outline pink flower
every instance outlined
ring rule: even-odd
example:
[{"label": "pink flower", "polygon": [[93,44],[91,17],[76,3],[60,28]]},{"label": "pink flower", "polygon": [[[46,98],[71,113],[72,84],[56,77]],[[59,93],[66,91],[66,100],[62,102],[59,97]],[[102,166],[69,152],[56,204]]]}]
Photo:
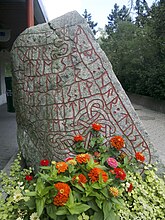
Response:
[{"label": "pink flower", "polygon": [[118,166],[118,162],[113,158],[111,157],[107,159],[107,162],[110,167],[115,168]]}]

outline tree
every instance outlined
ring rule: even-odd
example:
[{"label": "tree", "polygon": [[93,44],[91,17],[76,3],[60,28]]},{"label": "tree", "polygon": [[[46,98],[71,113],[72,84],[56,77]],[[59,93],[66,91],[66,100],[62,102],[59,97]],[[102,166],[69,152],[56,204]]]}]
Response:
[{"label": "tree", "polygon": [[116,31],[118,27],[118,23],[121,21],[127,21],[131,22],[131,18],[128,12],[129,12],[129,10],[124,4],[123,6],[120,10],[119,7],[116,3],[114,6],[114,9],[111,10],[111,14],[109,14],[108,18],[107,16],[108,20],[108,25],[106,25],[106,32],[107,32],[109,36],[111,32],[115,32]]},{"label": "tree", "polygon": [[81,15],[86,19],[86,20],[94,35],[96,35],[97,31],[96,29],[95,31],[95,27],[99,24],[96,22],[96,24],[93,20],[92,22],[92,17],[90,13],[87,12],[87,9],[85,9],[84,14]]},{"label": "tree", "polygon": [[137,14],[135,23],[140,27],[143,27],[146,21],[147,21],[147,16],[148,18],[150,8],[148,6],[148,2],[147,4],[146,0],[136,0],[136,3],[134,9],[136,13]]},{"label": "tree", "polygon": [[[110,26],[111,30],[108,34],[107,38],[105,34],[100,41],[102,49],[104,50],[112,64],[114,71],[125,90],[131,92],[139,94],[146,95],[160,99],[165,99],[165,46],[164,42],[165,36],[165,18],[164,14],[165,8],[165,0],[158,0],[160,1],[154,4],[148,9],[147,16],[140,19],[137,26],[137,19],[136,22],[131,22],[124,18],[118,16],[119,7],[115,6],[112,14]],[[140,9],[141,8],[135,10],[139,10],[139,15],[144,15]],[[140,4],[145,2],[141,0]]]}]

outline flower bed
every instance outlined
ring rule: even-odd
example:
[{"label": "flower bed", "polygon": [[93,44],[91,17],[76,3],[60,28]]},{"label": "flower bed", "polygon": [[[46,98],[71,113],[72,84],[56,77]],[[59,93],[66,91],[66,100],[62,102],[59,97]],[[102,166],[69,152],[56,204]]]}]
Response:
[{"label": "flower bed", "polygon": [[[101,125],[94,123],[91,127],[91,138],[89,143],[90,148],[85,149],[84,144],[85,138],[79,134],[73,138],[75,142],[72,150],[75,152],[75,156],[68,158],[64,161],[50,161],[45,158],[40,161],[40,171],[33,175],[33,168],[22,169],[20,163],[21,158],[20,154],[11,167],[10,175],[3,173],[0,174],[1,179],[2,193],[6,193],[7,197],[4,199],[2,194],[0,202],[0,219],[3,220],[29,220],[48,220],[52,219],[57,220],[127,220],[148,220],[165,219],[165,185],[164,180],[158,177],[155,172],[156,168],[152,165],[145,165],[145,156],[140,152],[135,152],[135,156],[129,157],[124,153],[125,142],[122,136],[113,136],[109,141],[109,147],[104,145],[104,139],[101,135]],[[143,176],[137,171],[143,167]]]}]

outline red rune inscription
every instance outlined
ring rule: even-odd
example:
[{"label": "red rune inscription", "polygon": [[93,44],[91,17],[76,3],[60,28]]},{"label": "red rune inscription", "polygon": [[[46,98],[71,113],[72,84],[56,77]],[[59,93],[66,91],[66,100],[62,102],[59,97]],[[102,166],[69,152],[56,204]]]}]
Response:
[{"label": "red rune inscription", "polygon": [[[80,26],[76,26],[72,40],[66,29],[59,29],[60,37],[55,35],[42,32],[42,38],[46,39],[46,43],[41,44],[33,43],[25,46],[15,47],[14,49],[17,55],[18,63],[18,68],[15,68],[16,96],[17,121],[18,125],[26,131],[27,135],[30,139],[29,144],[34,145],[36,150],[41,153],[39,157],[53,159],[63,159],[71,154],[69,147],[73,144],[73,137],[78,134],[85,136],[87,131],[93,122],[99,122],[102,126],[102,134],[109,140],[110,137],[117,134],[124,137],[129,147],[126,146],[125,151],[129,154],[135,154],[136,151],[142,151],[146,156],[149,163],[151,158],[149,147],[130,114],[124,102],[119,95],[111,76],[112,72],[109,66],[105,65],[101,55],[95,48],[85,31]],[[35,34],[31,34],[31,38],[36,38]],[[22,41],[27,36],[22,36]]]}]

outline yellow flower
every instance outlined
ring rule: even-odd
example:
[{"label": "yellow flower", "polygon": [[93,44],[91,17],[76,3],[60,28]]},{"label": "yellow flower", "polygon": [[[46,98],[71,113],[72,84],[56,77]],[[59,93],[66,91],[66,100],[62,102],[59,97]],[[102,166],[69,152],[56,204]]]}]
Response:
[{"label": "yellow flower", "polygon": [[109,192],[110,190],[110,192],[114,197],[118,197],[119,193],[118,189],[115,187],[110,187]]},{"label": "yellow flower", "polygon": [[69,160],[66,162],[71,165],[76,165],[77,163],[77,161],[73,159]]}]

